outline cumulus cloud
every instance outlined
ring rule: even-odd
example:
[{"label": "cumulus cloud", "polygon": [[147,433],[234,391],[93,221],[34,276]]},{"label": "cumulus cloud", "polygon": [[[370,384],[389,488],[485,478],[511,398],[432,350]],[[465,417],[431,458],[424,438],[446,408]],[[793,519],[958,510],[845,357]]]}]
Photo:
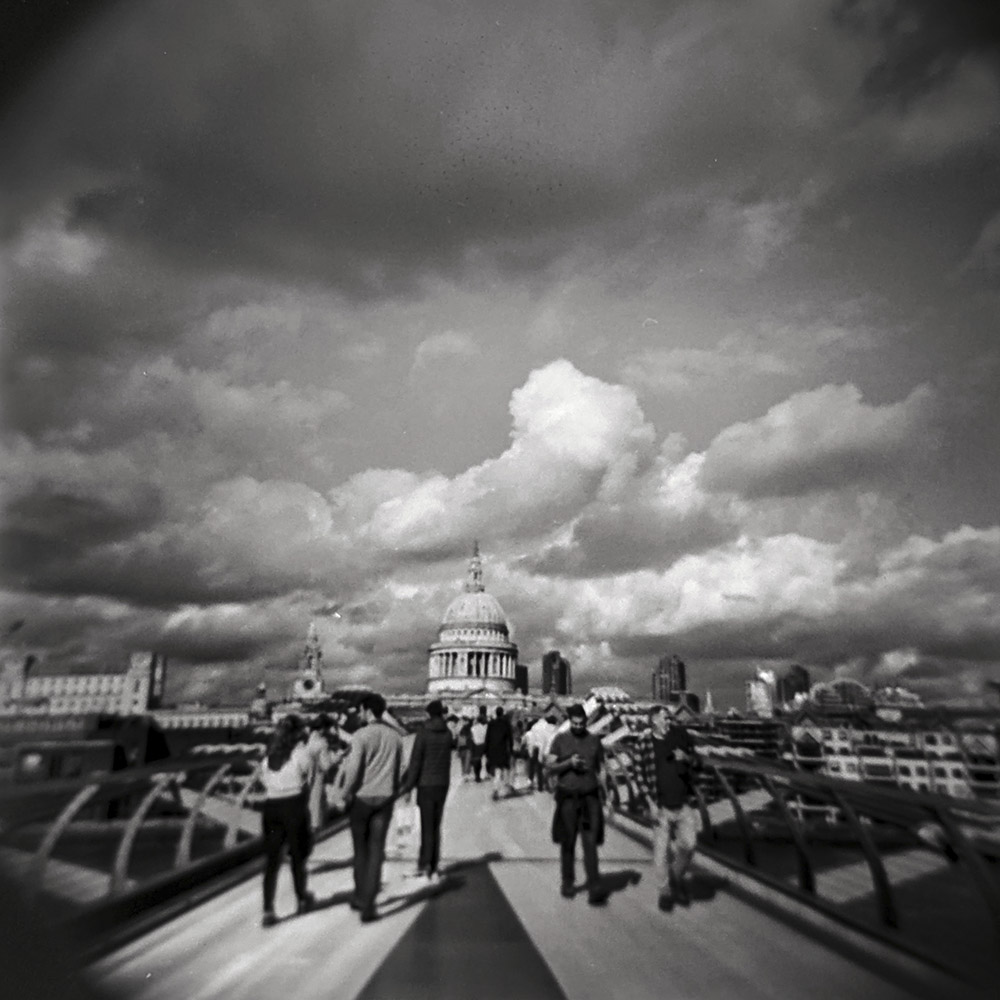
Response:
[{"label": "cumulus cloud", "polygon": [[916,387],[904,401],[877,407],[864,403],[860,392],[854,385],[826,386],[802,392],[771,408],[763,418],[731,426],[717,436],[708,448],[701,478],[705,489],[730,490],[750,497],[793,495],[883,480],[928,450],[934,414],[934,392],[926,385]]},{"label": "cumulus cloud", "polygon": [[512,394],[510,408],[513,423],[510,447],[495,459],[490,459],[452,478],[428,476],[407,492],[380,503],[371,514],[367,530],[380,546],[401,551],[446,550],[458,539],[489,533],[523,537],[566,520],[593,496],[615,497],[628,485],[636,470],[649,459],[655,436],[631,391],[582,374],[570,363],[561,359],[531,373],[526,383]]}]

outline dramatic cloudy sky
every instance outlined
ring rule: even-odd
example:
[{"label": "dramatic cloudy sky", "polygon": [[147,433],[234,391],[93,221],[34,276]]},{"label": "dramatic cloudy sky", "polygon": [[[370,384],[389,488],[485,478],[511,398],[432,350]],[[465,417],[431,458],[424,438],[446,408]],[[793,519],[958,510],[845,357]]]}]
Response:
[{"label": "dramatic cloudy sky", "polygon": [[6,659],[36,654],[42,670],[119,667],[130,649],[157,648],[171,657],[170,696],[243,701],[262,678],[277,692],[288,682],[309,620],[318,620],[333,682],[370,682],[390,691],[420,691],[440,615],[460,589],[474,538],[483,550],[487,588],[505,607],[534,678],[547,648],[569,657],[579,687],[603,681],[644,693],[657,656],[678,652],[696,691],[741,704],[743,679],[757,668],[805,664],[817,679],[843,675],[975,699],[1000,672],[1000,342],[1000,79],[997,18],[984,3],[652,0],[373,0],[133,2],[90,5],[61,33],[30,24],[0,105],[0,302],[3,337],[3,625]]}]

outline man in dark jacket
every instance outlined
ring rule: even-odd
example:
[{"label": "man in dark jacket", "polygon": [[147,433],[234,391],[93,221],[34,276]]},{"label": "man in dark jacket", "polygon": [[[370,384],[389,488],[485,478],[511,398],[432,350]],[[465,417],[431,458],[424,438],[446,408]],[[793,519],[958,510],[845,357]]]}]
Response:
[{"label": "man in dark jacket", "polygon": [[513,735],[509,719],[505,715],[503,708],[498,706],[495,711],[495,717],[487,723],[486,742],[486,758],[487,768],[493,779],[494,788],[493,799],[497,800],[504,794],[509,794],[512,790],[510,778],[513,749]]},{"label": "man in dark jacket", "polygon": [[433,700],[427,706],[428,722],[416,735],[404,784],[404,794],[415,787],[417,791],[417,801],[421,822],[421,841],[417,873],[435,882],[439,877],[440,841],[444,806],[450,782],[453,736],[444,719],[445,709],[440,700]]},{"label": "man in dark jacket", "polygon": [[600,738],[587,730],[586,711],[582,705],[574,704],[567,711],[570,730],[557,733],[551,742],[546,759],[550,774],[556,781],[555,797],[556,809],[553,824],[553,839],[561,845],[561,891],[564,898],[572,898],[575,893],[575,847],[578,836],[581,840],[589,903],[596,905],[606,902],[607,892],[600,883],[597,848],[603,841],[603,814],[600,797],[600,783],[603,764],[603,748]]},{"label": "man in dark jacket", "polygon": [[685,879],[697,842],[698,821],[692,803],[696,800],[693,779],[698,762],[693,739],[685,727],[675,720],[666,706],[658,705],[650,711],[651,732],[643,737],[637,745],[637,778],[656,823],[654,838],[654,861],[659,877],[659,909],[669,912],[676,902],[683,906],[690,905],[690,896]]}]

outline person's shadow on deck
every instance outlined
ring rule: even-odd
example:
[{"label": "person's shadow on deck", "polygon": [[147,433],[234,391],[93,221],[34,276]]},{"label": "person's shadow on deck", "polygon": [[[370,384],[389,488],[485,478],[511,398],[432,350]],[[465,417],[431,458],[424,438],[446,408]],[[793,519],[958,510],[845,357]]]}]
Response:
[{"label": "person's shadow on deck", "polygon": [[[490,852],[478,858],[466,859],[453,863],[442,870],[440,880],[431,883],[413,880],[412,886],[394,885],[390,893],[380,896],[378,910],[380,919],[392,915],[420,902],[462,888],[465,883],[464,872],[502,859],[502,853]],[[334,893],[327,897],[317,898],[309,913],[341,905],[350,905],[355,895],[352,887]],[[341,868],[350,867],[354,862],[349,858],[325,862],[312,871],[325,871]]]},{"label": "person's shadow on deck", "polygon": [[723,877],[698,869],[697,866],[693,866],[688,875],[688,890],[692,901],[708,901],[714,898],[718,891],[724,888],[730,883]]},{"label": "person's shadow on deck", "polygon": [[589,888],[592,903],[596,905],[604,905],[612,894],[622,891],[630,886],[637,885],[641,880],[642,876],[640,872],[634,869],[624,869],[619,871],[605,872],[601,874],[596,885]]}]

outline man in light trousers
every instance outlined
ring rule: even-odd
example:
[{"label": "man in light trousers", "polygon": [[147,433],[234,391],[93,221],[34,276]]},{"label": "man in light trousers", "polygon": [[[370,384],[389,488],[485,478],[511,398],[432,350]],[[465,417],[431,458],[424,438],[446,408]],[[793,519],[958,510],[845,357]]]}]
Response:
[{"label": "man in light trousers", "polygon": [[651,731],[639,743],[637,749],[637,778],[656,823],[654,839],[654,863],[659,877],[658,902],[660,910],[670,912],[675,904],[686,906],[690,905],[690,895],[686,876],[697,844],[698,818],[695,808],[694,776],[698,763],[693,739],[685,727],[675,720],[666,706],[658,704],[650,712]]}]

